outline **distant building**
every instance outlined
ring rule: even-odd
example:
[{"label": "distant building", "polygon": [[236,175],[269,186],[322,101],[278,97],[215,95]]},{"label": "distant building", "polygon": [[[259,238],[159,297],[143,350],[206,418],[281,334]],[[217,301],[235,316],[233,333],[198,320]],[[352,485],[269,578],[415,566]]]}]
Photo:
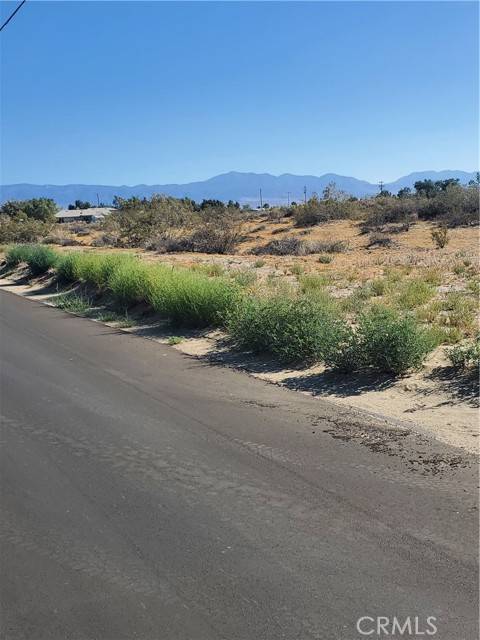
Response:
[{"label": "distant building", "polygon": [[95,222],[102,220],[105,216],[110,214],[115,209],[111,208],[93,207],[88,209],[72,209],[74,210],[64,209],[60,210],[56,215],[56,221],[59,223],[63,223],[83,221],[88,223]]}]

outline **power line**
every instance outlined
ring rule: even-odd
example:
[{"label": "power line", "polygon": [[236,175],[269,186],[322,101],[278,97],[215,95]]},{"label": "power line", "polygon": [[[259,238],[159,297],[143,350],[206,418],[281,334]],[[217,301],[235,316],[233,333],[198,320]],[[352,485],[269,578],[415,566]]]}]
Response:
[{"label": "power line", "polygon": [[25,4],[26,0],[22,0],[20,3],[7,19],[1,26],[0,28],[0,32],[3,30],[16,14],[24,4]]}]

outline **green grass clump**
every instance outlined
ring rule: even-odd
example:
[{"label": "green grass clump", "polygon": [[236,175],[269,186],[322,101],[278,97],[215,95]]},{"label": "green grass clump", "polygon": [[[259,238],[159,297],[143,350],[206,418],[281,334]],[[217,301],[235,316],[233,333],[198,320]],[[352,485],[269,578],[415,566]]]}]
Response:
[{"label": "green grass clump", "polygon": [[175,324],[193,327],[220,326],[224,323],[225,317],[240,296],[240,289],[234,282],[222,277],[209,277],[202,273],[184,269],[170,269],[160,266],[151,270],[151,276],[149,281],[147,298],[154,311],[167,318]]},{"label": "green grass clump", "polygon": [[324,274],[309,274],[307,275],[303,275],[299,277],[300,288],[302,292],[308,295],[318,291],[322,290],[331,283],[331,276]]},{"label": "green grass clump", "polygon": [[6,250],[6,266],[12,269],[22,263],[26,263],[32,275],[37,276],[45,273],[56,265],[58,258],[58,254],[51,248],[43,245],[25,244],[13,245]]},{"label": "green grass clump", "polygon": [[446,297],[443,303],[443,308],[447,313],[443,318],[443,322],[452,327],[456,327],[462,331],[467,335],[473,334],[476,326],[477,301],[463,292],[450,292]]},{"label": "green grass clump", "polygon": [[259,353],[263,352],[273,354],[281,361],[311,363],[323,361],[342,337],[346,326],[342,318],[329,308],[307,297],[289,298],[275,296],[268,298],[245,298],[229,315],[227,327],[230,334],[238,346]]},{"label": "green grass clump", "polygon": [[87,315],[87,314],[91,308],[92,304],[91,300],[85,296],[77,293],[67,293],[50,299],[50,300],[54,306],[63,310],[81,315]]},{"label": "green grass clump", "polygon": [[31,252],[33,245],[27,244],[16,244],[8,247],[6,251],[6,263],[7,267],[12,268],[17,266],[22,263],[26,263]]},{"label": "green grass clump", "polygon": [[59,258],[56,270],[60,280],[66,282],[73,282],[80,281],[100,289],[106,288],[115,269],[121,265],[129,264],[136,259],[132,256],[127,254],[101,254],[89,252],[70,252],[62,254]]},{"label": "green grass clump", "polygon": [[41,245],[34,245],[29,248],[28,254],[25,260],[30,270],[31,274],[35,276],[42,275],[55,266],[58,260],[58,255],[54,250],[47,246]]},{"label": "green grass clump", "polygon": [[57,278],[62,282],[67,283],[75,282],[79,280],[80,266],[83,254],[79,252],[68,252],[60,255],[56,265]]},{"label": "green grass clump", "polygon": [[386,295],[390,289],[390,285],[389,281],[385,278],[379,278],[372,280],[369,284],[372,296],[378,297]]},{"label": "green grass clump", "polygon": [[305,269],[303,265],[299,263],[295,263],[291,266],[290,270],[292,274],[293,275],[300,276],[304,273]]},{"label": "green grass clump", "polygon": [[251,287],[257,280],[257,276],[256,272],[252,269],[243,269],[235,272],[231,274],[232,279],[241,287],[244,288]]},{"label": "green grass clump", "polygon": [[183,342],[183,338],[179,336],[172,336],[168,338],[167,342],[170,346],[174,346],[179,344]]},{"label": "green grass clump", "polygon": [[114,299],[121,307],[127,308],[136,304],[147,301],[151,278],[155,267],[146,264],[135,258],[122,260],[115,264],[108,276],[106,284]]},{"label": "green grass clump", "polygon": [[435,294],[435,288],[429,283],[419,279],[412,279],[404,282],[400,285],[396,300],[397,305],[402,309],[407,310],[411,310],[430,301]]}]

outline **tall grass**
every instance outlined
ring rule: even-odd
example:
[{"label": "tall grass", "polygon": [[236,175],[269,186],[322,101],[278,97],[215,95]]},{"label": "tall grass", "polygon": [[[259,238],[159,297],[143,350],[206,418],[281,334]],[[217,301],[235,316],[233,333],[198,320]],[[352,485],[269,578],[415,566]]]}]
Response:
[{"label": "tall grass", "polygon": [[193,272],[186,269],[171,269],[162,266],[150,269],[150,275],[147,298],[153,310],[177,324],[195,327],[218,326],[223,324],[228,313],[241,297],[240,288],[235,282],[219,276],[209,277],[200,272]]},{"label": "tall grass", "polygon": [[29,256],[31,252],[33,245],[27,244],[16,244],[8,247],[5,254],[6,262],[7,267],[12,268],[17,266],[22,263],[26,263]]},{"label": "tall grass", "polygon": [[26,262],[32,275],[36,276],[45,273],[56,265],[58,259],[58,255],[54,250],[49,247],[41,245],[33,245],[26,244],[22,245],[14,245],[8,248],[6,254],[6,263],[8,267],[14,267]]}]

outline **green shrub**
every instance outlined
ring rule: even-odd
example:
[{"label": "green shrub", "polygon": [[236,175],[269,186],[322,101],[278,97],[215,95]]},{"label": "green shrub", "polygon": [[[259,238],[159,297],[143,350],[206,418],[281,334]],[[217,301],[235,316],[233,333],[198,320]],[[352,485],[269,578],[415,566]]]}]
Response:
[{"label": "green shrub", "polygon": [[361,369],[366,363],[365,351],[361,336],[350,327],[345,327],[343,333],[332,350],[326,354],[325,361],[326,366],[343,373],[350,373]]},{"label": "green shrub", "polygon": [[364,351],[365,363],[378,370],[401,375],[411,368],[419,368],[428,354],[436,345],[429,331],[423,328],[410,316],[404,316],[393,310],[385,307],[376,305],[360,317],[359,324],[359,337]]},{"label": "green shrub", "polygon": [[31,273],[35,276],[43,274],[56,265],[58,259],[58,255],[54,250],[47,246],[37,245],[33,245],[28,252],[26,260]]},{"label": "green shrub", "polygon": [[431,235],[432,241],[435,245],[437,249],[443,248],[447,245],[449,241],[448,230],[445,226],[440,226],[431,231]]},{"label": "green shrub", "polygon": [[315,292],[322,290],[331,283],[331,277],[326,274],[308,274],[300,276],[299,281],[300,287],[302,292],[309,295]]},{"label": "green shrub", "polygon": [[320,255],[318,259],[318,262],[322,264],[328,264],[332,262],[333,260],[333,256],[324,254],[326,255]]},{"label": "green shrub", "polygon": [[447,352],[447,354],[453,366],[457,368],[464,369],[470,367],[480,367],[480,333],[474,340],[462,345],[458,345]]},{"label": "green shrub", "polygon": [[230,334],[238,346],[257,352],[271,353],[283,362],[299,362],[310,363],[323,361],[342,338],[346,326],[337,313],[313,300],[304,297],[296,298],[275,297],[262,299],[250,297],[242,301],[229,316],[227,327]]}]

